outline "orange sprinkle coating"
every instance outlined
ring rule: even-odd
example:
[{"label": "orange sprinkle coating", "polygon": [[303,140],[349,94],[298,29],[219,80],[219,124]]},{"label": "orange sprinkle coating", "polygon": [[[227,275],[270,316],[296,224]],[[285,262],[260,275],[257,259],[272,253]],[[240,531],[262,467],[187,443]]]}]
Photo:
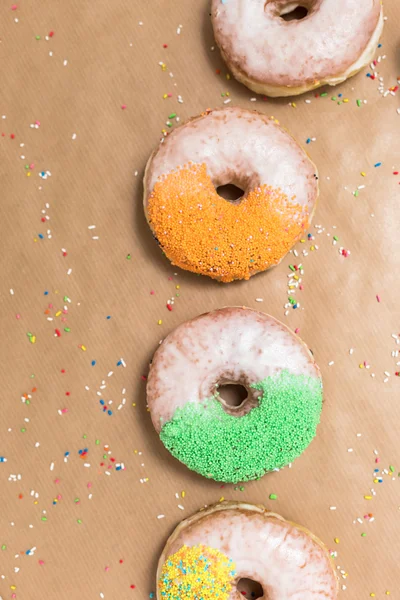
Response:
[{"label": "orange sprinkle coating", "polygon": [[279,188],[263,185],[250,191],[239,204],[233,204],[219,196],[208,174],[206,164],[189,164],[178,170],[174,171],[157,181],[149,198],[148,207],[149,223],[161,247],[173,264],[196,273],[206,275],[226,283],[238,279],[248,279],[257,272],[265,270],[278,263],[301,236],[308,225],[308,210],[287,197]]}]

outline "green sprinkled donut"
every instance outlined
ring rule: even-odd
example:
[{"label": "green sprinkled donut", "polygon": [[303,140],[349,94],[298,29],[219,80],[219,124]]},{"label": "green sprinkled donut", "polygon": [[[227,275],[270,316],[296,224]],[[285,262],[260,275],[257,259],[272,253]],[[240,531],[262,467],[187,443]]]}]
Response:
[{"label": "green sprinkled donut", "polygon": [[[268,472],[289,464],[305,450],[315,436],[322,408],[322,383],[319,369],[305,344],[284,325],[269,315],[245,308],[225,308],[201,316],[180,326],[165,339],[154,356],[147,387],[147,397],[153,423],[162,441],[171,454],[191,469],[206,477],[218,481],[235,483],[259,478]],[[232,398],[233,385],[240,386],[244,396]]]}]

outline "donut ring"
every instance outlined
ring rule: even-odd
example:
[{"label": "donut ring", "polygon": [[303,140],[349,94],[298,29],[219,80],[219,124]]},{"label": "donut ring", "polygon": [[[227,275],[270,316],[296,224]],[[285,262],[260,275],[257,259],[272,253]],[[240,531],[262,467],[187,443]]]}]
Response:
[{"label": "donut ring", "polygon": [[193,600],[200,598],[207,600],[240,600],[244,598],[237,588],[238,582],[244,578],[259,582],[264,593],[259,600],[277,599],[284,600],[336,600],[338,591],[338,581],[328,549],[319,539],[305,528],[286,520],[279,515],[266,510],[263,506],[236,502],[223,502],[210,507],[181,522],[168,540],[159,560],[157,574],[157,600]]},{"label": "donut ring", "polygon": [[[228,307],[202,315],[181,325],[166,337],[155,353],[147,382],[147,401],[153,424],[162,441],[171,454],[191,469],[206,477],[219,481],[236,483],[262,477],[266,472],[288,465],[305,450],[315,436],[322,408],[322,383],[319,369],[306,345],[284,325],[269,315],[248,308]],[[230,406],[220,395],[219,387],[229,384],[241,385],[246,389],[247,397],[239,406]]]},{"label": "donut ring", "polygon": [[[212,0],[212,21],[215,39],[225,61],[235,78],[257,93],[274,97],[300,94],[326,84],[337,85],[354,75],[371,62],[383,29],[383,9],[379,0],[229,0],[224,3],[220,0]],[[307,10],[307,16],[300,20],[285,21],[282,17],[300,6]]]},{"label": "donut ring", "polygon": [[[291,136],[274,121],[259,113],[238,108],[226,108],[207,112],[173,131],[163,142],[148,161],[144,181],[144,207],[147,220],[162,249],[173,264],[198,274],[204,274],[224,282],[248,278],[277,264],[304,233],[312,219],[318,196],[317,168]],[[229,202],[218,195],[216,188],[230,183],[236,185],[245,191],[243,198],[236,202]]]}]

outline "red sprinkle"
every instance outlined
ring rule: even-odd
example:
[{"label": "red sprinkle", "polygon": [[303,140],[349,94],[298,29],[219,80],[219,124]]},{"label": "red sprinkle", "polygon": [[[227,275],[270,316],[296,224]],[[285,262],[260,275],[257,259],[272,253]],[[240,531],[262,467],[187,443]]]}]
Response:
[{"label": "red sprinkle", "polygon": [[55,334],[56,332],[57,337],[61,337],[61,333],[59,329],[55,329]]},{"label": "red sprinkle", "polygon": [[49,34],[49,36],[50,38],[54,36],[54,31],[50,31]]},{"label": "red sprinkle", "polygon": [[173,309],[171,304],[167,304],[166,306],[169,311],[172,311]]}]

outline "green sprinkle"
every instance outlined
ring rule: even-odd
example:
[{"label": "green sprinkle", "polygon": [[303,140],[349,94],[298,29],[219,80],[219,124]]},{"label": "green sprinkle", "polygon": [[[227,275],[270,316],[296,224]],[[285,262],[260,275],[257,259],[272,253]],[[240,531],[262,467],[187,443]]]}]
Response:
[{"label": "green sprinkle", "polygon": [[353,193],[354,196],[357,197],[358,197],[359,193],[359,190],[355,190]]},{"label": "green sprinkle", "polygon": [[395,469],[394,466],[390,465],[389,468],[390,471],[393,472],[394,472]]},{"label": "green sprinkle", "polygon": [[359,99],[357,99],[356,102],[358,107],[360,107],[362,103],[363,102]]},{"label": "green sprinkle", "polygon": [[80,501],[80,499],[79,498],[75,498],[74,502],[77,503],[81,502]]},{"label": "green sprinkle", "polygon": [[95,442],[96,445],[99,445],[100,444],[100,440],[98,439],[96,439]]},{"label": "green sprinkle", "polygon": [[325,97],[329,94],[326,92],[322,93],[321,92],[320,97]]},{"label": "green sprinkle", "polygon": [[172,127],[172,123],[168,121],[167,121],[166,125],[171,128]]},{"label": "green sprinkle", "polygon": [[28,398],[25,402],[26,405],[30,405],[30,401]]},{"label": "green sprinkle", "polygon": [[4,550],[2,551],[6,550],[6,546],[4,543],[1,547],[1,550]]},{"label": "green sprinkle", "polygon": [[41,519],[43,521],[47,521],[47,517],[46,516],[42,516]]},{"label": "green sprinkle", "polygon": [[129,260],[131,259],[131,254],[127,254],[126,259]]},{"label": "green sprinkle", "polygon": [[336,241],[338,241],[338,237],[337,236],[333,236],[333,239]]},{"label": "green sprinkle", "polygon": [[163,425],[159,437],[171,454],[190,468],[208,478],[225,482],[236,483],[260,478],[267,472],[289,464],[304,451],[315,436],[322,408],[322,384],[320,379],[291,374],[287,371],[283,371],[278,375],[267,378],[251,387],[262,392],[258,405],[241,418],[227,414],[215,395],[201,402],[188,402],[184,406],[177,408],[171,420]]},{"label": "green sprinkle", "polygon": [[178,115],[175,113],[171,113],[168,118],[169,119],[173,119]]},{"label": "green sprinkle", "polygon": [[336,101],[338,99],[336,98],[338,97],[335,96],[331,97],[332,102],[333,101]]},{"label": "green sprinkle", "polygon": [[66,332],[70,332],[71,331],[69,327],[65,327],[64,330]]},{"label": "green sprinkle", "polygon": [[292,306],[293,305],[296,304],[296,300],[292,297],[290,296],[289,295],[288,300]]},{"label": "green sprinkle", "polygon": [[27,432],[26,431],[26,427],[25,429],[24,427],[19,430],[23,433]]},{"label": "green sprinkle", "polygon": [[83,434],[83,439],[86,439],[87,438],[87,434]]},{"label": "green sprinkle", "polygon": [[269,499],[271,500],[275,500],[277,499],[277,495],[275,494],[270,494]]},{"label": "green sprinkle", "polygon": [[292,271],[295,271],[295,269],[293,265],[289,265],[289,269]]},{"label": "green sprinkle", "polygon": [[361,537],[365,537],[368,535],[366,533],[362,533],[361,536]]},{"label": "green sprinkle", "polygon": [[41,36],[37,35],[35,37],[36,40],[40,40],[41,38]]},{"label": "green sprinkle", "polygon": [[77,519],[77,523],[80,524],[82,524],[82,520],[81,519]]}]

